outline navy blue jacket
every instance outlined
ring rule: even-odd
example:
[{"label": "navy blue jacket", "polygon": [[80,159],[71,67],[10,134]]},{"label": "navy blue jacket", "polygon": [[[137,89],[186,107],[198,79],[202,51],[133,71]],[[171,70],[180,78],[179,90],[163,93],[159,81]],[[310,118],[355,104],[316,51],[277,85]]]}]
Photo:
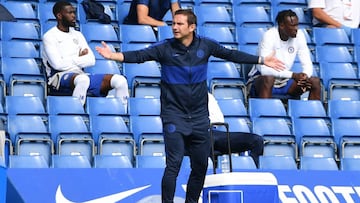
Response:
[{"label": "navy blue jacket", "polygon": [[124,62],[133,63],[139,63],[151,60],[158,61],[161,65],[161,116],[165,121],[174,122],[178,120],[192,119],[208,119],[208,106],[207,69],[208,60],[211,55],[220,58],[239,63],[245,63],[254,64],[258,62],[258,56],[251,55],[246,53],[235,50],[231,50],[224,47],[217,42],[211,39],[195,35],[194,39],[189,47],[185,47],[181,42],[173,38],[162,41],[154,44],[148,48],[140,50],[124,52]]}]

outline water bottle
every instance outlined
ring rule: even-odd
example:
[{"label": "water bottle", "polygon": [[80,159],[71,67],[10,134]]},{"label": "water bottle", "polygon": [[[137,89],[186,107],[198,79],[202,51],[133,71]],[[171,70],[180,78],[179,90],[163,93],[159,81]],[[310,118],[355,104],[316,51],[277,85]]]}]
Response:
[{"label": "water bottle", "polygon": [[221,169],[222,173],[229,173],[230,171],[229,162],[228,155],[223,155],[222,158],[221,165]]}]

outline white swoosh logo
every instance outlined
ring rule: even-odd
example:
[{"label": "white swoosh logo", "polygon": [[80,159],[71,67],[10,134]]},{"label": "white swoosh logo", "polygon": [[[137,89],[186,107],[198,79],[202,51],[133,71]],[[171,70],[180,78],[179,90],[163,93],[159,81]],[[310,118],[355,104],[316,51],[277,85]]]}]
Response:
[{"label": "white swoosh logo", "polygon": [[[81,203],[105,203],[103,202],[111,203],[115,203],[127,197],[131,196],[131,195],[147,188],[151,186],[149,185],[141,187],[137,188],[136,188],[118,193],[102,197],[87,201]],[[61,186],[59,185],[56,192],[56,203],[76,203],[69,200],[65,197],[64,196],[61,190]]]}]

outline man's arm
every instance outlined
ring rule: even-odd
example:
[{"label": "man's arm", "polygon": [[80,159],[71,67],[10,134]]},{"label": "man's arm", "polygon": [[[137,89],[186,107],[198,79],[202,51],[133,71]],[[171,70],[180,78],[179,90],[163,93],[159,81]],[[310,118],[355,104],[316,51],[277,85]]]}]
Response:
[{"label": "man's arm", "polygon": [[319,21],[328,25],[328,27],[332,27],[339,28],[343,25],[342,24],[329,16],[322,8],[312,8],[312,13],[313,17],[317,19]]},{"label": "man's arm", "polygon": [[147,5],[143,4],[138,4],[137,7],[137,9],[138,23],[141,24],[153,26],[165,26],[166,24],[165,22],[157,20],[149,16],[149,7]]},{"label": "man's arm", "polygon": [[96,51],[102,56],[106,59],[114,60],[116,61],[123,62],[124,58],[124,54],[123,56],[122,52],[112,52],[110,48],[105,42],[102,42],[102,47],[98,46],[95,47]]}]

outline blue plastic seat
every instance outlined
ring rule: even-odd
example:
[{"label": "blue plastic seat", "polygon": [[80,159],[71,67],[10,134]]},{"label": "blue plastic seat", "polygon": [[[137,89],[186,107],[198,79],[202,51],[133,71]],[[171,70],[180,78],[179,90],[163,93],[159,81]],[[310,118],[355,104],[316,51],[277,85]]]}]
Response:
[{"label": "blue plastic seat", "polygon": [[136,141],[138,148],[139,146],[140,152],[140,153],[137,154],[141,154],[141,150],[142,146],[147,142],[163,142],[163,130],[162,121],[160,117],[161,116],[130,116],[130,128],[131,132],[133,132],[135,143]]},{"label": "blue plastic seat", "polygon": [[323,62],[332,62],[345,63],[349,63],[353,62],[353,57],[348,47],[340,45],[336,46],[328,45],[324,45],[322,46],[316,46],[315,49],[316,62],[322,63]]},{"label": "blue plastic seat", "polygon": [[297,170],[297,166],[296,161],[293,157],[287,156],[260,156],[259,159],[259,167],[260,169],[273,170]]},{"label": "blue plastic seat", "polygon": [[136,168],[165,168],[166,165],[165,160],[166,160],[165,156],[157,156],[141,155],[137,155],[136,158]]},{"label": "blue plastic seat", "polygon": [[360,30],[358,29],[352,29],[351,40],[352,43],[356,46],[360,46]]},{"label": "blue plastic seat", "polygon": [[[252,170],[256,170],[257,168],[255,163],[251,156],[243,156],[233,155],[232,153],[232,165],[233,169]],[[228,154],[225,154],[227,155],[220,156],[218,156],[217,163],[220,163],[221,163],[224,157],[225,156],[227,156],[228,159]],[[221,168],[220,164],[218,164],[218,167],[216,168]]]},{"label": "blue plastic seat", "polygon": [[331,119],[332,125],[331,131],[335,138],[336,143],[338,144],[339,150],[339,155],[340,159],[343,158],[347,157],[356,158],[360,157],[360,147],[359,142],[360,144],[360,138],[359,134],[360,130],[360,118],[333,118]]},{"label": "blue plastic seat", "polygon": [[231,8],[233,3],[233,1],[231,0],[194,0],[195,5],[198,6],[224,6],[228,8]]},{"label": "blue plastic seat", "polygon": [[51,167],[54,168],[92,168],[91,163],[86,156],[80,155],[60,155],[56,154],[52,156],[52,162]]},{"label": "blue plastic seat", "polygon": [[[262,38],[264,33],[266,32],[268,28],[264,27],[241,27],[237,26],[236,29],[237,39],[240,45],[258,45]],[[256,53],[255,51],[254,55]]]},{"label": "blue plastic seat", "polygon": [[9,158],[9,168],[49,168],[49,164],[42,155],[10,155]]},{"label": "blue plastic seat", "polygon": [[323,118],[328,118],[325,108],[323,104],[320,100],[295,100],[291,99],[289,100],[288,101],[288,115],[292,118],[312,117]]},{"label": "blue plastic seat", "polygon": [[130,159],[126,156],[122,156],[104,155],[95,155],[94,158],[94,168],[133,168],[133,165]]},{"label": "blue plastic seat", "polygon": [[118,2],[117,4],[118,18],[119,24],[123,24],[124,20],[127,16],[130,9],[131,1],[129,2],[124,2],[122,3]]},{"label": "blue plastic seat", "polygon": [[91,161],[93,157],[95,150],[95,146],[94,141],[86,123],[81,115],[49,115],[49,132],[51,133],[52,139],[56,145],[56,154],[63,155],[82,155],[88,158],[89,161]]},{"label": "blue plastic seat", "polygon": [[160,26],[158,27],[158,31],[157,38],[158,36],[158,41],[160,41],[164,40],[168,38],[173,38],[173,36],[172,27],[170,26]]},{"label": "blue plastic seat", "polygon": [[136,153],[136,145],[133,136],[124,120],[121,116],[115,115],[97,115],[95,116],[91,116],[90,121],[90,129],[92,133],[93,138],[98,150],[97,149],[98,154],[105,155],[118,155],[127,156],[132,162]]},{"label": "blue plastic seat", "polygon": [[1,40],[5,41],[10,40],[22,39],[23,40],[30,40],[39,41],[40,37],[38,25],[31,22],[1,22]]},{"label": "blue plastic seat", "polygon": [[11,57],[18,58],[16,57],[22,58],[20,57],[27,58],[36,58],[36,59],[40,58],[40,43],[35,41],[27,40],[12,40],[10,41],[3,41],[1,46],[2,50],[2,57]]},{"label": "blue plastic seat", "polygon": [[[98,2],[104,7],[104,13],[108,15],[112,24],[117,24],[119,23],[118,18],[118,14],[117,7],[118,9],[117,2],[115,1],[101,1],[95,0]],[[77,11],[79,22],[83,24],[90,23],[99,23],[100,25],[100,21],[97,19],[91,19],[87,18],[86,13],[81,3],[78,3],[77,6]]]},{"label": "blue plastic seat", "polygon": [[345,171],[360,171],[360,158],[342,158],[340,161],[340,170]]},{"label": "blue plastic seat", "polygon": [[[93,53],[95,57],[96,61],[96,63],[94,67],[86,67],[84,70],[86,71],[94,69],[96,67],[103,65],[105,65],[105,71],[110,64],[119,64],[115,61],[109,60],[105,60],[103,56],[102,56],[96,51],[96,47],[98,46],[100,47],[102,46],[101,42],[97,41],[91,41],[93,42],[88,42],[88,44],[91,50],[93,50]],[[106,44],[108,45],[108,46],[112,52],[116,52],[120,51],[120,47],[121,45],[117,43],[113,43],[111,42]],[[106,63],[101,61],[103,61],[109,61],[108,64],[103,64]],[[116,65],[118,66],[120,65]],[[101,62],[98,62],[99,61]],[[99,63],[101,64],[98,64]]]},{"label": "blue plastic seat", "polygon": [[248,113],[243,100],[239,99],[217,99],[218,104],[222,112],[225,117],[238,116],[242,116],[247,117],[248,115]]},{"label": "blue plastic seat", "polygon": [[215,40],[217,41],[224,46],[225,46],[231,49],[237,49],[238,43],[236,38],[235,37],[235,30],[233,30],[230,28],[226,26],[198,26],[197,28],[198,30],[198,34]]},{"label": "blue plastic seat", "polygon": [[84,109],[84,108],[79,98],[71,96],[48,96],[47,99],[46,104],[46,108],[49,115],[80,115],[84,117],[84,119],[88,119],[88,116]]},{"label": "blue plastic seat", "polygon": [[85,68],[84,70],[86,73],[97,74],[118,74],[120,75],[121,73],[119,65],[114,61],[109,60],[97,59],[95,64],[94,66]]},{"label": "blue plastic seat", "polygon": [[4,6],[8,9],[11,14],[15,17],[17,21],[24,21],[36,23],[38,24],[39,18],[37,11],[38,7],[38,3],[33,2],[21,1],[3,1],[2,4]]},{"label": "blue plastic seat", "polygon": [[302,170],[326,170],[335,171],[339,170],[338,166],[334,158],[324,157],[301,157],[300,160],[300,164],[299,169]]},{"label": "blue plastic seat", "polygon": [[44,105],[42,100],[38,97],[34,96],[6,96],[5,99],[5,110],[8,115],[37,115],[42,117],[46,120],[47,113]]},{"label": "blue plastic seat", "polygon": [[251,5],[244,5],[246,4],[239,6],[233,6],[234,21],[237,27],[271,27],[274,25],[271,19],[271,14],[269,10],[261,5],[255,5],[257,4]]},{"label": "blue plastic seat", "polygon": [[86,111],[90,116],[99,115],[117,115],[126,116],[127,114],[127,108],[124,108],[124,106],[122,102],[122,99],[114,97],[87,97],[86,106]]},{"label": "blue plastic seat", "polygon": [[161,104],[159,98],[142,98],[132,97],[130,98],[129,99],[129,112],[130,116],[153,115],[160,115]]},{"label": "blue plastic seat", "polygon": [[143,49],[147,48],[153,44],[154,43],[121,43],[121,50],[124,51],[131,51]]},{"label": "blue plastic seat", "polygon": [[45,100],[47,85],[46,80],[44,75],[41,71],[39,66],[37,62],[34,58],[2,58],[2,70],[1,70],[8,88],[8,95],[15,96],[37,96],[43,100]]},{"label": "blue plastic seat", "polygon": [[350,40],[348,36],[345,31],[345,30],[338,28],[340,29],[334,28],[323,28],[315,27],[312,29],[313,35],[313,40],[315,44],[319,46],[326,45],[350,45]]},{"label": "blue plastic seat", "polygon": [[352,100],[354,101],[346,100],[329,100],[328,103],[328,116],[331,118],[337,119],[338,118],[360,118],[360,101]]},{"label": "blue plastic seat", "polygon": [[285,118],[287,117],[287,113],[284,105],[280,99],[271,98],[267,99],[261,98],[249,98],[248,102],[249,102],[248,110],[250,118],[253,119],[257,117],[281,117]]},{"label": "blue plastic seat", "polygon": [[[83,34],[88,43],[101,43],[99,42],[104,41],[109,44],[110,44],[116,49],[120,49],[120,44],[121,42],[119,38],[119,34],[117,28],[110,24],[90,23],[82,23],[84,24],[80,24],[80,30]],[[101,30],[101,32],[97,32],[93,30]]]},{"label": "blue plastic seat", "polygon": [[120,30],[119,39],[120,39],[122,43],[152,43],[157,42],[157,39],[155,34],[151,26],[147,25],[127,25],[123,24],[121,25],[120,26]]},{"label": "blue plastic seat", "polygon": [[235,27],[235,24],[232,18],[231,10],[230,12],[229,9],[224,6],[208,5],[210,6],[194,6],[193,9],[194,12],[197,17],[197,22],[198,26],[226,26]]},{"label": "blue plastic seat", "polygon": [[41,116],[33,115],[9,115],[7,120],[8,130],[9,137],[14,146],[14,150],[16,155],[42,155],[48,163],[50,159],[50,155],[54,153],[54,144],[52,140],[48,130],[45,122]]},{"label": "blue plastic seat", "polygon": [[[160,95],[160,80],[161,74],[159,66],[156,61],[148,61],[143,63],[138,64],[132,63],[123,63],[123,75],[127,78],[128,84],[132,97],[153,97],[158,98]],[[151,90],[152,88],[155,92]]]},{"label": "blue plastic seat", "polygon": [[291,130],[289,120],[282,118],[257,117],[252,120],[252,132],[261,136],[263,136],[264,140],[264,151],[263,155],[268,156],[290,156],[297,160],[298,156],[298,148],[294,134]]},{"label": "blue plastic seat", "polygon": [[326,119],[322,118],[317,118],[294,118],[292,122],[293,126],[293,131],[296,137],[299,148],[300,156],[326,157],[331,157],[337,160],[337,144],[334,137],[331,133],[329,126],[329,124]]},{"label": "blue plastic seat", "polygon": [[320,63],[320,77],[324,86],[324,87],[328,94],[327,100],[336,99],[343,99],[360,100],[360,80],[357,76],[354,68],[351,63]]}]

